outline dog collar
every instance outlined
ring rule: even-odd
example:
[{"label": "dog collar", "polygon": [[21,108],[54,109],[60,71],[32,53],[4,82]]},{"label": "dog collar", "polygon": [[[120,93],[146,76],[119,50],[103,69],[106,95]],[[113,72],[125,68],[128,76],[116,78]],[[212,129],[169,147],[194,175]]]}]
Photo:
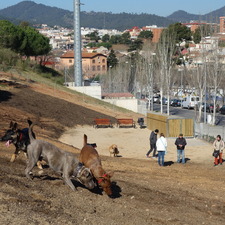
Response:
[{"label": "dog collar", "polygon": [[[99,185],[103,180],[103,178],[101,178],[98,180]],[[103,174],[103,176],[102,177],[106,177],[107,175],[108,174]]]},{"label": "dog collar", "polygon": [[20,142],[21,141],[23,137],[23,133],[21,131],[19,138]]}]

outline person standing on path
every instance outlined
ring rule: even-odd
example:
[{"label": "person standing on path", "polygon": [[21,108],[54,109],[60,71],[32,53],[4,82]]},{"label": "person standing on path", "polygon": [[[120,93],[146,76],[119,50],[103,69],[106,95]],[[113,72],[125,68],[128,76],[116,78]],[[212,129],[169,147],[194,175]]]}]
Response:
[{"label": "person standing on path", "polygon": [[157,141],[156,144],[158,155],[158,162],[159,166],[164,166],[164,157],[167,150],[167,141],[163,133],[162,134],[161,132],[160,137]]},{"label": "person standing on path", "polygon": [[183,136],[183,134],[179,134],[179,137],[176,139],[175,144],[177,147],[177,163],[180,163],[180,157],[182,157],[182,164],[185,164],[185,146],[187,145],[186,140]]},{"label": "person standing on path", "polygon": [[[221,140],[221,136],[219,135],[217,135],[216,139],[213,144],[214,150],[214,166],[216,166],[220,163],[221,166],[223,162],[222,156],[224,147],[224,142],[225,141]],[[219,160],[218,158],[219,156]]]},{"label": "person standing on path", "polygon": [[146,157],[149,157],[149,155],[153,150],[153,156],[155,159],[156,155],[156,147],[157,135],[159,132],[159,130],[158,129],[154,129],[156,130],[151,132],[149,140],[150,140],[150,150],[147,152]]}]

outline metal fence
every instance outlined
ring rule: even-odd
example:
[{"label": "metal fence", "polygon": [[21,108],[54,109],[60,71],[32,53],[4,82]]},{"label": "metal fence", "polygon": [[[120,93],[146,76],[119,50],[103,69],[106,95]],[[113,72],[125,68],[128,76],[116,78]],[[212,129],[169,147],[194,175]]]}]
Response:
[{"label": "metal fence", "polygon": [[195,137],[197,137],[211,142],[212,141],[216,138],[217,135],[221,135],[222,139],[225,140],[225,126],[214,126],[209,124],[201,123],[196,123],[195,121]]}]

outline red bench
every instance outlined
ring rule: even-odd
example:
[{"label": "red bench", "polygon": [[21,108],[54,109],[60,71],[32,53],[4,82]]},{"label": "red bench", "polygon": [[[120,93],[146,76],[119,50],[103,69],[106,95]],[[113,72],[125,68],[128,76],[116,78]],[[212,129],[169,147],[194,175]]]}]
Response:
[{"label": "red bench", "polygon": [[96,128],[103,127],[113,127],[110,119],[101,118],[97,118],[95,119],[94,120],[94,125],[92,125]]},{"label": "red bench", "polygon": [[130,126],[135,128],[136,127],[135,123],[133,119],[126,119],[122,118],[124,119],[117,119],[117,127],[118,125],[120,129],[121,126],[127,126],[125,127]]}]

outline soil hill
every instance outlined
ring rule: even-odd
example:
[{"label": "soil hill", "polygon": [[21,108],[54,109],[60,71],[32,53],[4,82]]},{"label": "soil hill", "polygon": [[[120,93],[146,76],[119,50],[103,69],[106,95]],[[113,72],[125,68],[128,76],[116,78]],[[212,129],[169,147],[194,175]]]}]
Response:
[{"label": "soil hill", "polygon": [[[159,167],[155,160],[143,160],[101,156],[103,165],[106,171],[113,170],[112,187],[114,198],[110,198],[98,189],[90,191],[74,181],[78,191],[73,192],[68,186],[64,185],[59,175],[46,168],[43,174],[39,175],[37,167],[33,171],[34,177],[33,181],[28,180],[24,174],[26,159],[22,153],[13,164],[8,161],[14,151],[12,144],[8,149],[2,141],[0,147],[0,224],[30,224],[35,225],[52,224],[56,225],[69,224],[111,224],[133,224],[172,224],[224,224],[225,216],[225,193],[224,170],[223,166],[215,168],[204,163],[189,163],[185,165],[175,164],[169,164],[172,166]],[[91,125],[94,118],[103,116],[113,120],[117,117],[125,116],[137,119],[137,114],[104,104],[81,94],[76,94],[63,88],[38,82],[34,79],[14,74],[0,73],[0,136],[8,129],[10,121],[17,122],[21,128],[27,127],[26,118],[40,121],[42,128],[35,126],[35,131],[37,138],[44,139],[67,151],[71,151],[79,155],[79,150],[71,146],[59,142],[58,138],[69,128],[79,125]]]}]

